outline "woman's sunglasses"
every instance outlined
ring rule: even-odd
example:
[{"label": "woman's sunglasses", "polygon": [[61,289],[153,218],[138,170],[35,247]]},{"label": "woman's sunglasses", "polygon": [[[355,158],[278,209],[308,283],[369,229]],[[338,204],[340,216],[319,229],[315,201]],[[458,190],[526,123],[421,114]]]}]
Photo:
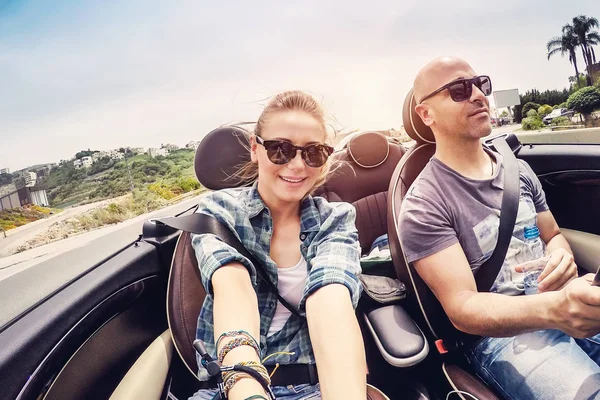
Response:
[{"label": "woman's sunglasses", "polygon": [[268,158],[273,164],[282,165],[289,163],[296,155],[299,149],[301,152],[301,156],[307,166],[314,168],[322,167],[326,163],[328,158],[334,151],[333,147],[322,144],[314,144],[302,147],[282,140],[264,140],[257,136],[255,136],[257,143],[261,145],[266,149]]},{"label": "woman's sunglasses", "polygon": [[436,95],[444,90],[448,89],[450,95],[453,101],[458,102],[466,101],[471,97],[474,85],[482,91],[485,96],[489,96],[492,92],[492,84],[489,76],[481,75],[483,76],[478,76],[468,79],[459,79],[451,82],[445,85],[423,98],[420,103]]}]

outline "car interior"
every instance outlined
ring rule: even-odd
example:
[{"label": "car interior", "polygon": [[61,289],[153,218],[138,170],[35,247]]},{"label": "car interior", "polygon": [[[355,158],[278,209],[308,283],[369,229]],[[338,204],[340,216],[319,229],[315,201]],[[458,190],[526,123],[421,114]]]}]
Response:
[{"label": "car interior", "polygon": [[[71,275],[68,281],[48,292],[34,275],[53,274],[48,263],[41,263],[26,271],[35,283],[23,290],[40,295],[33,301],[12,290],[19,275],[0,281],[0,302],[15,312],[0,321],[0,399],[186,399],[203,384],[196,379],[197,366],[193,347],[197,318],[204,296],[195,257],[191,249],[189,232],[181,232],[157,220],[147,220],[139,234],[118,250],[106,250],[103,258],[81,271]],[[363,335],[368,364],[369,399],[445,399],[449,392],[458,391],[453,398],[472,399],[459,392],[469,393],[479,399],[501,398],[473,373],[463,360],[460,349],[445,353],[442,340],[453,327],[435,297],[404,257],[398,234],[398,213],[408,188],[435,152],[435,141],[432,133],[414,112],[413,92],[407,94],[403,110],[404,128],[416,144],[408,148],[394,139],[377,132],[365,132],[354,136],[343,148],[333,154],[335,168],[326,182],[315,194],[331,201],[344,201],[353,204],[357,211],[357,225],[362,251],[365,256],[376,238],[387,233],[392,259],[364,268],[364,292],[356,312]],[[600,263],[600,153],[600,145],[579,143],[567,144],[526,144],[510,133],[506,139],[516,156],[528,162],[542,182],[549,206],[573,250],[581,273],[594,272]],[[232,175],[249,156],[245,146],[249,133],[236,125],[214,129],[204,137],[196,153],[195,168],[198,179],[206,188],[214,190],[241,185]],[[66,270],[84,263],[85,252],[103,251],[100,240],[84,249],[57,257],[51,267]],[[404,296],[386,296],[385,291],[392,288]],[[192,208],[181,215],[193,213]]]}]

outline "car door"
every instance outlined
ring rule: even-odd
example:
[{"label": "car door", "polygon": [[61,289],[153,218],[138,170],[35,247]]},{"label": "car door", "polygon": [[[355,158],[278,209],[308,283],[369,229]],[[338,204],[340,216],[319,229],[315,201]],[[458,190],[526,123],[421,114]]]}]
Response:
[{"label": "car door", "polygon": [[[535,135],[518,135],[523,146],[518,153],[518,157],[528,162],[541,181],[550,209],[574,251],[577,263],[584,271],[595,272],[600,263],[600,195],[600,128],[589,130],[542,133]],[[596,134],[599,139],[594,139]]]},{"label": "car door", "polygon": [[[157,232],[155,223],[146,222],[142,234],[142,223],[131,225],[102,237],[82,247],[71,250],[0,281],[0,379],[0,399],[106,399],[110,397],[134,363],[162,333],[165,338],[167,327],[165,306],[167,279],[171,258],[178,234],[172,231]],[[166,379],[163,375],[161,383],[146,379],[146,385],[157,384],[166,397]]]}]

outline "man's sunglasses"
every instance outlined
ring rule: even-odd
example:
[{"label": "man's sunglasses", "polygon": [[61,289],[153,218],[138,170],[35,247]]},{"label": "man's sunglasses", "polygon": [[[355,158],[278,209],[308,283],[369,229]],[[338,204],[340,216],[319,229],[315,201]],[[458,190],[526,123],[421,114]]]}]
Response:
[{"label": "man's sunglasses", "polygon": [[445,85],[423,98],[420,103],[436,95],[444,90],[448,89],[450,95],[453,101],[458,102],[466,101],[471,97],[474,85],[482,91],[485,96],[489,96],[492,92],[492,84],[489,76],[482,75],[471,78],[459,79],[451,82]]},{"label": "man's sunglasses", "polygon": [[282,165],[289,163],[294,158],[300,149],[302,158],[308,167],[317,168],[322,166],[326,163],[329,156],[333,153],[334,149],[333,147],[322,144],[314,144],[302,147],[294,145],[286,141],[280,140],[264,140],[258,136],[255,136],[257,143],[261,145],[266,149],[268,158],[273,164]]}]

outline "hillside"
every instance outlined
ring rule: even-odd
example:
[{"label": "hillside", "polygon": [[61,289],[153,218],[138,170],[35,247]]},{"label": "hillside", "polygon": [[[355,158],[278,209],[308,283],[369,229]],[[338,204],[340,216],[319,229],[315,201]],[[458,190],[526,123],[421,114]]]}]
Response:
[{"label": "hillside", "polygon": [[[137,155],[127,158],[127,165],[125,160],[114,161],[107,158],[102,159],[95,163],[90,168],[75,169],[72,163],[65,163],[54,168],[42,184],[47,192],[49,200],[52,206],[62,208],[120,196],[130,192],[130,185],[129,174],[135,190],[148,191],[164,199],[169,200],[183,193],[200,188],[200,184],[196,180],[193,168],[194,150],[181,149],[172,152],[165,157],[159,156],[153,158],[146,154]],[[130,171],[128,175],[128,166]]]}]

